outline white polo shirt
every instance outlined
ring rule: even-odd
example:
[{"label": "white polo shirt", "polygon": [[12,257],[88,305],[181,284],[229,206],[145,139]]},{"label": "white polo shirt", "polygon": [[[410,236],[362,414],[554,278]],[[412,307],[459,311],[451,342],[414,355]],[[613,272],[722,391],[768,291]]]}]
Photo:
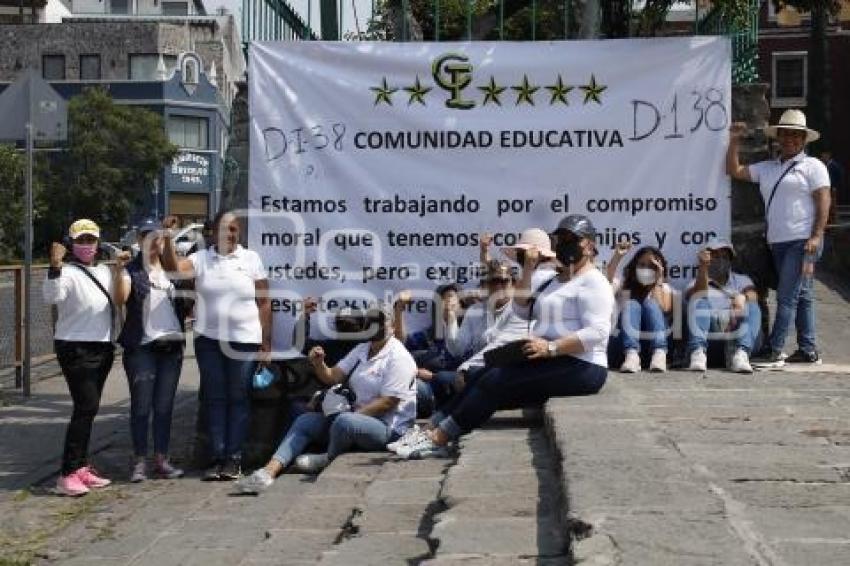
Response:
[{"label": "white polo shirt", "polygon": [[262,344],[262,331],[256,297],[255,285],[256,281],[267,279],[267,274],[257,253],[238,245],[231,254],[224,256],[219,254],[211,247],[192,254],[188,258],[194,266],[196,298],[195,308],[196,320],[194,327],[195,331],[210,339],[252,344]]},{"label": "white polo shirt", "polygon": [[397,433],[402,434],[412,425],[416,415],[416,363],[402,343],[392,336],[380,351],[369,360],[368,355],[370,343],[366,342],[358,345],[338,363],[337,367],[347,375],[357,365],[348,383],[356,395],[355,409],[359,409],[381,396],[398,398],[399,402],[396,408],[378,417]]},{"label": "white polo shirt", "polygon": [[783,177],[777,188],[767,216],[768,228],[767,239],[769,243],[776,243],[797,240],[804,240],[811,237],[816,216],[814,200],[812,195],[815,190],[831,186],[827,167],[818,159],[808,156],[802,151],[790,160],[783,162],[778,159],[762,161],[749,166],[750,178],[760,186],[761,195],[766,206],[777,181],[785,170],[794,162],[793,168]]}]

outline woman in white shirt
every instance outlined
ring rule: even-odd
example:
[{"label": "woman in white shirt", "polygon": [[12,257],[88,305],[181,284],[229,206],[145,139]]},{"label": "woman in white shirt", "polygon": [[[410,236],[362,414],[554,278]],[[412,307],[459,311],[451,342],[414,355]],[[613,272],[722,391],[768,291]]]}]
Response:
[{"label": "woman in white shirt", "polygon": [[[271,460],[262,468],[239,481],[238,488],[245,493],[258,493],[271,485],[276,477],[294,462],[302,471],[315,474],[340,454],[357,449],[368,451],[380,451],[404,434],[414,421],[416,413],[416,363],[403,344],[393,336],[393,312],[391,308],[373,308],[365,313],[362,327],[372,334],[368,342],[359,344],[333,368],[326,366],[324,350],[318,345],[310,351],[309,357],[318,378],[327,385],[343,383],[347,379],[349,388],[355,393],[355,401],[350,411],[331,414],[327,411],[307,412],[296,419]],[[328,445],[326,454],[301,454],[310,443],[320,443]]]},{"label": "woman in white shirt", "polygon": [[607,378],[607,346],[614,306],[613,292],[607,279],[594,265],[596,231],[589,219],[580,215],[570,215],[561,221],[553,234],[554,248],[559,265],[557,278],[544,288],[535,292],[531,287],[531,280],[538,261],[538,249],[527,249],[522,277],[512,303],[516,314],[534,323],[533,333],[537,336],[526,341],[522,348],[525,360],[508,366],[487,368],[472,386],[464,389],[463,396],[449,416],[405,453],[411,458],[438,457],[448,455],[447,445],[451,440],[484,424],[500,406],[544,402],[551,397],[594,394],[600,390]]},{"label": "woman in white shirt", "polygon": [[[237,479],[241,474],[241,453],[248,431],[250,416],[250,391],[252,378],[258,363],[269,363],[271,348],[271,306],[268,294],[268,278],[258,254],[239,245],[240,227],[236,214],[221,211],[213,220],[213,244],[178,262],[170,233],[166,232],[164,240],[163,264],[169,272],[178,268],[182,276],[194,279],[196,296],[194,334],[194,346],[201,379],[201,397],[205,408],[212,463],[202,478],[208,481]],[[168,230],[176,226],[176,218],[168,218],[164,224]]]},{"label": "woman in white shirt", "polygon": [[130,481],[136,483],[148,479],[146,462],[149,424],[153,412],[154,474],[160,478],[174,479],[183,476],[183,471],[170,464],[168,457],[173,405],[183,361],[185,307],[186,301],[177,295],[175,286],[165,273],[160,260],[162,241],[159,222],[147,218],[138,229],[139,254],[128,265],[122,277],[116,280],[116,304],[126,305],[125,323],[118,341],[124,349],[122,358],[129,385],[131,402],[130,425],[135,458],[130,473]]},{"label": "woman in white shirt", "polygon": [[[80,218],[69,227],[71,250],[58,243],[52,243],[48,274],[43,286],[43,296],[46,303],[56,305],[58,317],[55,328],[55,352],[73,401],[73,411],[66,433],[61,472],[57,482],[57,492],[63,495],[75,496],[84,495],[92,488],[104,487],[110,484],[110,480],[100,477],[87,462],[88,446],[94,419],[98,411],[102,391],[113,362],[114,348],[112,341],[113,322],[115,309],[112,298],[114,273],[107,265],[96,263],[100,230],[93,221]],[[72,254],[67,266],[62,263],[69,250]]]}]

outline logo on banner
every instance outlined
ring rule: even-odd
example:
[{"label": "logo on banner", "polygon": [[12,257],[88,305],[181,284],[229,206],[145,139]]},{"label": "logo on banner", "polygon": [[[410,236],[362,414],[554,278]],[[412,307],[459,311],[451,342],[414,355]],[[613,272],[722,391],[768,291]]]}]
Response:
[{"label": "logo on banner", "polygon": [[[442,102],[447,108],[459,110],[469,110],[490,105],[502,107],[504,98],[509,105],[507,90],[513,91],[512,99],[515,107],[526,105],[531,106],[546,105],[546,93],[540,90],[548,91],[548,106],[570,105],[569,94],[578,87],[582,95],[582,105],[593,103],[603,105],[603,93],[608,89],[607,85],[601,84],[593,73],[585,84],[567,84],[560,72],[551,84],[537,84],[525,74],[514,84],[500,84],[492,74],[487,82],[474,85],[474,67],[466,55],[450,52],[436,57],[432,62],[430,73],[435,86],[424,84],[417,73],[411,85],[391,85],[385,76],[378,85],[369,88],[375,95],[374,106],[385,104],[393,107],[393,96],[401,90],[408,94],[407,106],[416,104],[427,106],[426,97],[433,91],[436,95],[435,85],[446,95]],[[483,99],[475,100],[472,95],[477,90],[483,95]]]}]

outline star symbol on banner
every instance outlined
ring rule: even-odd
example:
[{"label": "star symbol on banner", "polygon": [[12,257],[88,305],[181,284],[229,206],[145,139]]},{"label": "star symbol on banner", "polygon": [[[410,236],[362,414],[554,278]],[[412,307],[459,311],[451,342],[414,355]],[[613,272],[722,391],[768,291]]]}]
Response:
[{"label": "star symbol on banner", "polygon": [[557,101],[567,105],[569,104],[567,97],[568,93],[576,87],[563,84],[562,76],[561,76],[559,73],[556,84],[544,87],[551,92],[551,96],[550,105],[555,105]]},{"label": "star symbol on banner", "polygon": [[520,86],[516,86],[510,87],[518,93],[516,104],[517,107],[524,102],[534,106],[533,95],[540,87],[530,85],[527,75],[524,75],[522,83]]},{"label": "star symbol on banner", "polygon": [[598,84],[595,77],[592,73],[590,83],[579,87],[584,93],[584,104],[586,104],[592,100],[598,104],[602,104],[600,96],[608,87],[603,85]]},{"label": "star symbol on banner", "polygon": [[480,90],[485,93],[485,97],[481,106],[485,106],[489,103],[492,102],[498,106],[502,106],[499,97],[507,88],[507,87],[497,85],[493,76],[491,76],[488,85],[476,87]]},{"label": "star symbol on banner", "polygon": [[403,89],[404,90],[409,93],[410,97],[408,103],[409,106],[416,102],[421,103],[424,107],[426,104],[424,98],[426,94],[432,90],[432,87],[426,87],[421,84],[420,79],[417,74],[414,85]]},{"label": "star symbol on banner", "polygon": [[374,104],[376,106],[382,102],[392,106],[392,102],[391,95],[398,91],[398,88],[390,88],[385,77],[384,76],[380,87],[370,87],[370,90],[376,93],[376,98]]}]

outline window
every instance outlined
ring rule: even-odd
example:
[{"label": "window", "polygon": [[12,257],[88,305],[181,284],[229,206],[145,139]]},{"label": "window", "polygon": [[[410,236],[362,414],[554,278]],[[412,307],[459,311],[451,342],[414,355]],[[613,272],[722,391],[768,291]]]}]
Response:
[{"label": "window", "polygon": [[80,55],[80,80],[101,80],[101,58],[99,54]]},{"label": "window", "polygon": [[42,59],[42,68],[43,78],[46,80],[65,80],[65,55],[44,55]]},{"label": "window", "polygon": [[807,97],[807,52],[786,52],[773,54],[772,85],[772,106],[779,107],[805,106]]},{"label": "window", "polygon": [[184,61],[183,68],[183,82],[186,84],[198,84],[198,65],[196,60],[187,57]]},{"label": "window", "polygon": [[166,2],[162,2],[162,16],[184,16],[189,14],[189,6],[187,2],[164,1]]},{"label": "window", "polygon": [[187,116],[171,115],[168,120],[168,134],[171,142],[183,148],[207,149],[208,145],[208,123],[207,119],[193,116]]},{"label": "window", "polygon": [[129,0],[110,0],[110,13],[123,15],[124,14],[129,14]]},{"label": "window", "polygon": [[[159,54],[131,54],[129,57],[129,79],[134,80],[151,81],[158,80],[157,75],[157,69],[159,62]],[[176,66],[176,57],[171,55],[165,55],[163,58],[168,75]]]}]

